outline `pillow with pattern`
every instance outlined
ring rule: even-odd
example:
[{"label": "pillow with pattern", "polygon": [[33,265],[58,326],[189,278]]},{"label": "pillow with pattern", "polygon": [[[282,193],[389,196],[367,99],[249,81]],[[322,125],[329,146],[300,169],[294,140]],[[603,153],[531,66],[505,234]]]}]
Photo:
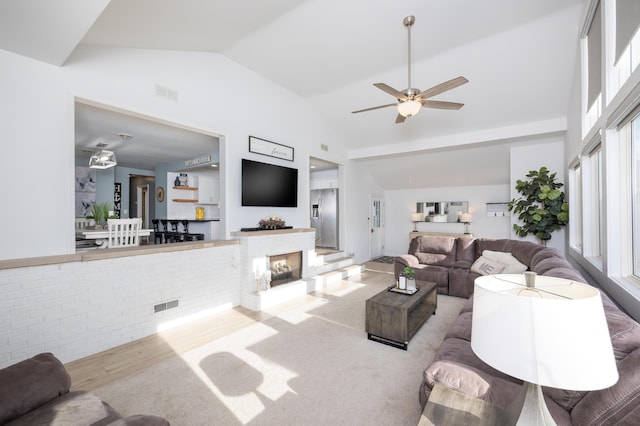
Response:
[{"label": "pillow with pattern", "polygon": [[525,272],[529,268],[517,260],[511,253],[505,252],[501,252],[488,250],[484,250],[482,254],[484,257],[495,262],[497,262],[505,266],[505,267],[501,273],[506,274],[516,274]]},{"label": "pillow with pattern", "polygon": [[502,264],[489,259],[481,255],[473,264],[471,267],[471,271],[475,272],[482,275],[487,275],[498,274],[502,272],[506,267]]}]

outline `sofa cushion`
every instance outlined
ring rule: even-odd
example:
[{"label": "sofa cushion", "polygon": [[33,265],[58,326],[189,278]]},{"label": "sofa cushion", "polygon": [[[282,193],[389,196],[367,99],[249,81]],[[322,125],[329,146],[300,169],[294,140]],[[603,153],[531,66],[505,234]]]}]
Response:
[{"label": "sofa cushion", "polygon": [[588,392],[570,413],[574,425],[638,425],[640,420],[640,368],[640,349],[631,353],[617,364],[619,375],[619,380],[614,386],[601,390]]},{"label": "sofa cushion", "polygon": [[631,353],[640,349],[640,324],[627,315],[623,312],[614,307],[607,307],[603,303],[605,315],[611,338],[611,342],[616,360],[619,361],[625,358]]},{"label": "sofa cushion", "polygon": [[10,421],[68,392],[71,384],[71,378],[60,361],[52,353],[42,353],[33,357],[0,370],[0,424]]},{"label": "sofa cushion", "polygon": [[486,275],[499,274],[505,269],[505,265],[495,261],[489,259],[481,255],[473,264],[471,267],[471,271],[482,275]]},{"label": "sofa cushion", "polygon": [[472,237],[458,237],[457,241],[456,256],[456,260],[459,261],[468,263],[469,267],[475,261],[476,257],[476,239]]},{"label": "sofa cushion", "polygon": [[461,312],[454,322],[449,328],[445,336],[445,339],[452,338],[456,338],[468,341],[469,343],[471,340],[471,332],[472,316],[472,312]]},{"label": "sofa cushion", "polygon": [[502,271],[503,274],[517,274],[525,272],[528,268],[526,265],[518,261],[511,253],[487,250],[482,251],[482,256],[488,259],[499,263],[505,266],[505,267]]},{"label": "sofa cushion", "polygon": [[417,237],[413,239],[409,249],[414,251],[409,253],[415,256],[421,264],[431,265],[435,266],[452,267],[456,259],[456,251],[457,239],[453,237],[441,236],[428,236],[424,237]]},{"label": "sofa cushion", "polygon": [[122,417],[109,405],[93,394],[82,391],[68,393],[53,400],[42,406],[23,415],[6,426],[49,425],[88,425],[97,426],[108,425]]},{"label": "sofa cushion", "polygon": [[546,247],[529,241],[514,240],[508,239],[478,239],[476,243],[476,251],[478,255],[481,255],[484,250],[489,250],[494,251],[511,253],[520,262],[530,267],[532,258],[540,251],[546,249]]}]

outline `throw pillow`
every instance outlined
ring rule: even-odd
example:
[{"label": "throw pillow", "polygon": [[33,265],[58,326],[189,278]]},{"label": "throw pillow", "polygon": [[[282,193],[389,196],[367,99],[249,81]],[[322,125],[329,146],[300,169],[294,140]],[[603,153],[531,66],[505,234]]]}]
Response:
[{"label": "throw pillow", "polygon": [[505,268],[505,266],[497,262],[491,260],[481,255],[473,264],[470,270],[479,274],[484,275],[498,274],[502,272]]},{"label": "throw pillow", "polygon": [[529,268],[517,260],[511,253],[486,250],[485,249],[481,255],[488,259],[499,263],[505,266],[504,270],[501,272],[504,274],[516,274],[525,272]]}]

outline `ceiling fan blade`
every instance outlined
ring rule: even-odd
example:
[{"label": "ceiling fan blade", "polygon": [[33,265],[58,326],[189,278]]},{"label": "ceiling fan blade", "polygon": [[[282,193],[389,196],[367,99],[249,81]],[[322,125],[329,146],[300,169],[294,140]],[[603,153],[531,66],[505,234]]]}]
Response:
[{"label": "ceiling fan blade", "polygon": [[396,124],[403,123],[406,119],[407,118],[401,115],[402,114],[397,114],[397,116],[395,122]]},{"label": "ceiling fan blade", "polygon": [[388,107],[397,105],[397,103],[391,103],[393,104],[379,105],[381,106],[372,107],[364,109],[353,111],[352,110],[352,114],[364,112],[374,110]]},{"label": "ceiling fan blade", "polygon": [[421,102],[424,107],[431,108],[439,109],[458,110],[464,106],[464,103],[448,102],[444,101],[426,100],[422,100]]},{"label": "ceiling fan blade", "polygon": [[374,86],[395,97],[398,99],[403,100],[403,101],[408,99],[406,95],[403,93],[383,83],[375,83]]},{"label": "ceiling fan blade", "polygon": [[464,77],[461,76],[445,82],[435,86],[420,93],[418,96],[424,99],[434,96],[452,89],[464,84],[469,81]]}]

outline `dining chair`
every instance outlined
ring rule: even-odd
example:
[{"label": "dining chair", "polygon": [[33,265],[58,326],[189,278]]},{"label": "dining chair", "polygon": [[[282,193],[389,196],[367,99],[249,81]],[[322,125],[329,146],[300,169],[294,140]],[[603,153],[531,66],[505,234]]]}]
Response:
[{"label": "dining chair", "polygon": [[158,219],[153,219],[152,221],[154,232],[153,231],[154,237],[154,243],[158,244],[159,243],[165,243],[167,242],[166,231],[166,227],[165,225],[165,230],[160,230],[160,220]]},{"label": "dining chair", "polygon": [[185,235],[184,233],[179,231],[178,229],[178,225],[179,221],[177,220],[170,220],[169,222],[171,226],[171,229],[167,235],[175,242],[181,242],[185,241]]},{"label": "dining chair", "polygon": [[75,218],[75,228],[78,229],[85,229],[89,227],[95,225],[95,221],[93,219],[81,218]]},{"label": "dining chair", "polygon": [[182,220],[181,222],[183,226],[183,231],[185,241],[189,241],[204,240],[204,234],[202,233],[190,233],[189,230],[189,221],[187,220]]},{"label": "dining chair", "polygon": [[134,246],[139,246],[140,242],[139,231],[142,224],[142,218],[132,218],[130,219],[108,219],[107,223],[108,227],[108,243],[107,247],[110,248]]}]

